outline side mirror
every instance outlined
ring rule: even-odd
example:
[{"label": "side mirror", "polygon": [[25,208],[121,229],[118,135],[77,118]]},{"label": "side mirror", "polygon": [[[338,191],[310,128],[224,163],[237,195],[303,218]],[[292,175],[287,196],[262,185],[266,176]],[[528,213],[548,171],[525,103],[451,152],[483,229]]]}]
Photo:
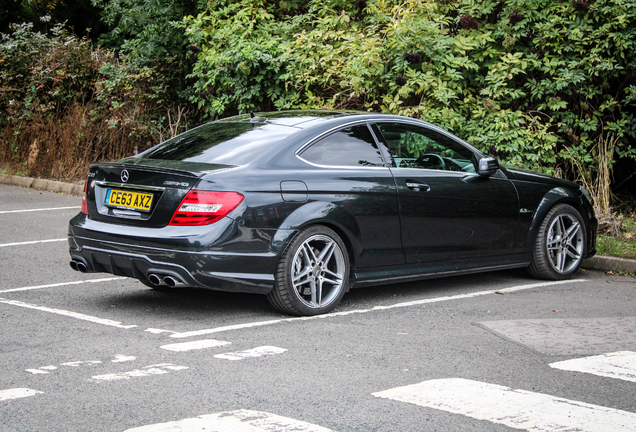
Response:
[{"label": "side mirror", "polygon": [[487,177],[494,175],[499,169],[499,165],[497,159],[493,157],[480,158],[479,162],[478,173],[480,176]]}]

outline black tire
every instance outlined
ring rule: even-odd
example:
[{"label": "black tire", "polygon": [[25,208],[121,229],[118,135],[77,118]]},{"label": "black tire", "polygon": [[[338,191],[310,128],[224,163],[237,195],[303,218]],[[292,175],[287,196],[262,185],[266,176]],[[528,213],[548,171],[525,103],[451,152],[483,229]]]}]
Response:
[{"label": "black tire", "polygon": [[278,310],[292,315],[305,316],[317,315],[327,313],[334,309],[348,289],[349,285],[349,259],[346,247],[340,238],[333,230],[321,225],[315,225],[302,230],[292,241],[280,259],[275,277],[275,285],[273,289],[267,296],[270,303]]},{"label": "black tire", "polygon": [[534,277],[551,280],[560,280],[568,278],[578,271],[585,256],[587,241],[587,232],[583,219],[578,211],[570,205],[560,204],[553,207],[548,213],[541,224],[533,247],[531,265],[527,268]]}]

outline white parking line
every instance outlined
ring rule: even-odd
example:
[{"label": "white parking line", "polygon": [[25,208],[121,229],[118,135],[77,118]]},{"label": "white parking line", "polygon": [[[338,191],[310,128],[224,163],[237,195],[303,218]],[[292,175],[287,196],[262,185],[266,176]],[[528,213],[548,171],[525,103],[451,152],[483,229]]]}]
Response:
[{"label": "white parking line", "polygon": [[32,241],[22,242],[12,243],[0,244],[0,247],[7,247],[14,246],[29,245],[43,243],[58,242],[69,241],[66,237],[61,239],[52,239],[46,240]]},{"label": "white parking line", "polygon": [[103,325],[126,329],[137,327],[137,325],[123,325],[119,322],[111,320],[99,318],[79,313],[58,309],[34,305],[29,304],[13,300],[8,300],[0,298],[0,303],[21,307],[46,312],[57,314]]},{"label": "white parking line", "polygon": [[333,432],[324,427],[290,418],[264,412],[248,410],[236,410],[236,411],[216,413],[170,422],[138,427],[126,430],[125,432],[197,432],[201,431],[228,432],[289,432],[293,431],[300,432]]},{"label": "white parking line", "polygon": [[97,382],[127,380],[132,378],[143,377],[166,374],[170,371],[176,371],[188,369],[186,366],[178,366],[167,363],[165,364],[159,364],[145,367],[140,370],[135,370],[127,372],[101,375],[94,376],[87,381]]},{"label": "white parking line", "polygon": [[361,314],[381,310],[423,305],[433,303],[463,299],[499,293],[508,293],[542,287],[554,286],[564,284],[586,282],[586,279],[575,279],[571,280],[544,282],[510,287],[504,289],[483,291],[452,296],[446,296],[414,301],[395,304],[387,306],[377,306],[371,309],[356,310],[304,317],[288,318],[256,322],[233,325],[187,332],[175,333],[169,336],[173,338],[184,338],[200,336],[210,334],[270,325],[287,322],[303,321],[321,319],[325,319],[356,314]]},{"label": "white parking line", "polygon": [[194,350],[224,346],[231,344],[231,342],[215,340],[213,339],[208,339],[204,340],[200,340],[191,342],[164,345],[159,348],[175,352],[182,352]]},{"label": "white parking line", "polygon": [[81,281],[66,282],[53,284],[35,286],[16,288],[4,290],[0,290],[0,293],[5,293],[25,291],[42,289],[58,287],[70,285],[76,285],[88,283],[96,283],[105,282],[123,279],[128,279],[124,277],[112,277],[110,278],[105,278],[89,280]]},{"label": "white parking line", "polygon": [[636,428],[636,414],[624,411],[507,387],[457,378],[427,381],[417,384],[374,393],[373,396],[409,403],[428,408],[432,408],[498,424],[505,425],[512,428],[536,432],[572,431],[589,432],[633,432]]},{"label": "white parking line", "polygon": [[267,356],[271,356],[284,353],[287,349],[280,348],[272,346],[261,346],[253,349],[237,352],[226,353],[215,355],[213,356],[216,358],[235,361],[242,360],[248,358],[255,358]]},{"label": "white parking line", "polygon": [[562,370],[587,373],[610,378],[619,379],[632,382],[636,382],[636,352],[626,351],[618,352],[601,355],[563,361],[549,364],[553,368]]},{"label": "white parking line", "polygon": [[[87,361],[79,361],[65,362],[60,364],[59,367],[70,368],[91,367],[99,365],[104,365],[104,361],[100,360],[89,360]],[[48,365],[33,369],[26,369],[25,371],[35,375],[41,375],[51,373],[48,371],[54,371],[59,370],[58,366],[52,365]],[[133,356],[128,356],[120,354],[115,354],[110,362],[113,363],[119,363],[133,361],[137,358]]]},{"label": "white parking line", "polygon": [[13,388],[15,389],[0,390],[0,401],[27,397],[36,395],[37,394],[42,394],[43,392],[26,388]]},{"label": "white parking line", "polygon": [[76,209],[80,209],[80,207],[78,206],[73,206],[69,207],[62,207],[48,208],[28,209],[16,210],[4,211],[0,211],[0,214],[21,213],[28,212],[48,211],[61,210]]}]

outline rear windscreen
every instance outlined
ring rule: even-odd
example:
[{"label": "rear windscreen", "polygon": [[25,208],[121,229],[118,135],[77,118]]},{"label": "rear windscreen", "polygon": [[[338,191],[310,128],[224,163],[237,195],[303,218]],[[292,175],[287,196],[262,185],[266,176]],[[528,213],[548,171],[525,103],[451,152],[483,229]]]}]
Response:
[{"label": "rear windscreen", "polygon": [[214,122],[199,127],[170,139],[138,155],[142,158],[168,160],[176,160],[188,162],[213,163],[231,165],[245,165],[264,153],[289,135],[297,131],[295,128],[270,124],[255,124],[239,122]]}]

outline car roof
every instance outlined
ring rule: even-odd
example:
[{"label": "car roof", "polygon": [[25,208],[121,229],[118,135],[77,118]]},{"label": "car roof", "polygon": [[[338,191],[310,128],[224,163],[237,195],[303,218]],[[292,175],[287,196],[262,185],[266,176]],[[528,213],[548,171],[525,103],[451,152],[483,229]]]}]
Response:
[{"label": "car roof", "polygon": [[289,111],[262,112],[239,115],[218,120],[220,122],[249,122],[256,125],[266,123],[303,128],[307,127],[308,123],[312,124],[318,121],[322,121],[358,114],[365,114],[360,112],[348,111],[318,110],[287,110]]}]

